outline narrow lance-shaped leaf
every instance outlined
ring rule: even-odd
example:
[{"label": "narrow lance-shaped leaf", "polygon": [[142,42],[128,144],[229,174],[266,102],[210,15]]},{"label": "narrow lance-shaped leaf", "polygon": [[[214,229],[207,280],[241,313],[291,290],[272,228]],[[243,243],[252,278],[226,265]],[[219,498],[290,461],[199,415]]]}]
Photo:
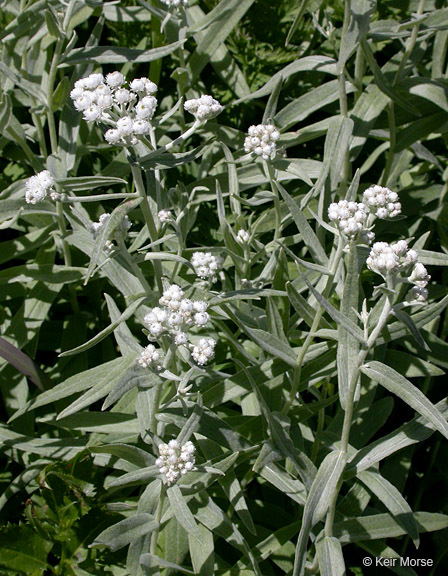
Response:
[{"label": "narrow lance-shaped leaf", "polygon": [[316,548],[321,576],[345,576],[346,572],[344,559],[340,542],[335,537],[323,537],[317,539]]},{"label": "narrow lance-shaped leaf", "polygon": [[448,425],[445,418],[439,411],[418,388],[400,374],[388,366],[376,361],[372,361],[361,367],[361,371],[370,378],[375,381],[400,398],[420,414],[426,418],[441,434],[448,438]]},{"label": "narrow lance-shaped leaf", "polygon": [[202,531],[199,529],[195,519],[186,502],[182,494],[178,485],[175,484],[167,489],[167,493],[169,501],[177,520],[186,531],[190,535],[196,539],[200,544],[205,544],[202,535]]},{"label": "narrow lance-shaped leaf", "polygon": [[325,516],[331,501],[332,496],[338,484],[346,463],[346,457],[344,453],[340,451],[334,451],[326,456],[319,468],[309,493],[305,506],[301,528],[296,548],[293,576],[303,576],[305,568],[306,549],[310,533],[313,526]]}]

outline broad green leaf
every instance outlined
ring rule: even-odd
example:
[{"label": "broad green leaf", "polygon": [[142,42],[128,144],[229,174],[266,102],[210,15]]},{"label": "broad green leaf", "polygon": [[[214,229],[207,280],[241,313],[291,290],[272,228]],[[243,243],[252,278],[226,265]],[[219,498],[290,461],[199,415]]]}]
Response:
[{"label": "broad green leaf", "polygon": [[62,284],[75,282],[81,279],[85,273],[85,268],[46,264],[45,265],[35,264],[26,264],[26,265],[11,267],[0,272],[0,285],[17,282],[25,283],[35,281],[40,281],[52,284]]},{"label": "broad green leaf", "polygon": [[[431,424],[423,416],[418,416],[384,437],[361,449],[351,461],[347,470],[347,477],[352,476],[355,470],[358,472],[369,468],[376,463],[381,461],[397,451],[427,439],[433,434],[435,427]],[[443,400],[435,405],[445,419],[448,419],[448,400]]]},{"label": "broad green leaf", "polygon": [[206,545],[206,541],[203,538],[203,531],[199,529],[195,519],[186,502],[178,486],[175,484],[167,489],[167,493],[169,501],[177,520],[186,531],[188,535],[194,538],[201,545]]},{"label": "broad green leaf", "polygon": [[315,233],[311,227],[299,206],[282,185],[275,183],[278,189],[286,203],[297,227],[305,243],[309,249],[315,260],[317,262],[324,265],[328,263],[328,259],[325,252],[320,243]]},{"label": "broad green leaf", "polygon": [[[341,405],[344,410],[346,410],[350,383],[353,375],[358,367],[359,342],[346,330],[342,324],[338,324],[338,333],[337,361],[338,373],[338,388]],[[350,320],[356,324],[356,315],[354,311],[358,310],[359,288],[358,253],[356,245],[351,243],[346,265],[346,274],[341,305],[341,312]]]},{"label": "broad green leaf", "polygon": [[189,571],[190,574],[195,574],[201,576],[214,576],[214,541],[212,532],[200,523],[197,527],[201,537],[201,543],[192,534],[188,533],[189,549],[192,563],[194,569],[194,573]]},{"label": "broad green leaf", "polygon": [[361,367],[361,371],[374,381],[376,381],[388,390],[396,395],[429,421],[441,434],[448,438],[448,425],[444,417],[437,408],[429,401],[425,395],[408,380],[391,368],[377,361],[372,361]]},{"label": "broad green leaf", "polygon": [[[99,187],[107,187],[119,184],[126,185],[127,181],[121,178],[115,177],[95,176],[74,177],[63,179],[58,181],[59,186],[61,187],[62,191],[72,192],[76,193],[77,192],[89,190]],[[113,199],[113,192],[111,195],[111,199]]]},{"label": "broad green leaf", "polygon": [[296,548],[293,576],[303,576],[305,568],[306,550],[310,533],[313,526],[325,516],[344,469],[346,462],[346,456],[343,452],[337,451],[333,451],[325,457],[318,470],[310,490],[307,498],[303,515],[302,524]]},{"label": "broad green leaf", "polygon": [[[357,542],[365,540],[373,540],[377,539],[399,537],[406,533],[399,523],[389,514],[378,514],[371,516],[359,517],[334,524],[334,535],[342,544],[350,542]],[[429,532],[446,529],[448,526],[448,516],[442,514],[423,512],[416,512],[414,516],[420,532]]]},{"label": "broad green leaf", "polygon": [[417,549],[419,545],[419,536],[418,527],[413,514],[412,510],[407,502],[396,487],[382,476],[378,470],[367,470],[356,475],[359,479],[378,499],[394,517],[400,525],[404,528],[406,532],[413,540]]},{"label": "broad green leaf", "polygon": [[207,64],[216,50],[223,44],[229,35],[253,3],[255,0],[221,0],[219,6],[215,8],[216,12],[221,11],[220,17],[215,20],[200,39],[195,50],[188,63],[193,82],[198,77],[203,69]]},{"label": "broad green leaf", "polygon": [[97,46],[89,48],[76,48],[70,51],[63,59],[60,67],[70,66],[74,64],[85,63],[108,64],[145,63],[160,59],[174,52],[184,44],[183,40],[168,45],[147,50],[142,50],[112,46]]},{"label": "broad green leaf", "polygon": [[93,545],[101,545],[109,547],[113,551],[117,550],[129,544],[138,538],[152,532],[157,529],[159,525],[151,514],[143,513],[138,513],[111,526],[99,534],[95,539]]},{"label": "broad green leaf", "polygon": [[358,47],[361,39],[366,37],[369,29],[370,19],[376,8],[376,0],[353,0],[350,5],[350,23],[346,33],[342,35],[339,52],[338,68],[342,71],[347,61]]},{"label": "broad green leaf", "polygon": [[24,413],[49,404],[83,391],[92,387],[93,382],[95,386],[107,384],[119,380],[130,364],[130,357],[123,358],[121,357],[85,371],[71,377],[49,390],[42,393],[33,400],[29,401],[24,408],[16,413],[11,420],[15,419]]},{"label": "broad green leaf", "polygon": [[325,536],[317,539],[316,545],[316,549],[321,576],[345,576],[346,572],[344,559],[340,542],[336,538]]},{"label": "broad green leaf", "polygon": [[[338,80],[332,80],[321,85],[311,90],[288,104],[281,110],[277,113],[274,119],[276,125],[283,130],[287,129],[302,121],[310,115],[320,109],[337,100],[339,96],[338,85]],[[346,93],[348,94],[354,91],[354,86],[350,83],[346,81]]]},{"label": "broad green leaf", "polygon": [[147,467],[126,473],[122,475],[117,478],[110,480],[108,479],[106,483],[106,488],[114,488],[112,487],[146,484],[153,479],[159,476],[159,468],[155,465]]},{"label": "broad green leaf", "polygon": [[62,357],[74,355],[87,350],[99,343],[116,329],[123,322],[130,318],[134,313],[146,299],[146,295],[134,301],[119,317],[119,318],[108,326],[87,342],[73,349],[63,352],[58,356]]},{"label": "broad green leaf", "polygon": [[5,569],[7,574],[17,574],[16,570],[21,574],[27,574],[31,576],[42,575],[48,568],[47,557],[53,545],[51,541],[43,538],[29,526],[22,524],[17,525],[9,525],[0,532],[0,568]]},{"label": "broad green leaf", "polygon": [[288,344],[269,333],[263,330],[249,328],[246,326],[244,330],[254,342],[260,346],[263,350],[282,360],[289,365],[293,367],[297,367],[297,355],[292,348]]},{"label": "broad green leaf", "polygon": [[356,340],[362,344],[365,344],[364,336],[361,330],[355,323],[333,307],[328,300],[325,299],[314,287],[309,281],[305,275],[302,275],[302,277],[318,302],[337,324],[344,327]]},{"label": "broad green leaf", "polygon": [[231,104],[235,105],[245,101],[263,97],[270,95],[276,86],[279,79],[281,77],[285,80],[295,74],[302,72],[311,71],[336,75],[337,73],[336,64],[335,60],[326,56],[318,55],[312,55],[296,60],[272,76],[268,82],[262,87],[249,95],[245,96],[234,102]]}]

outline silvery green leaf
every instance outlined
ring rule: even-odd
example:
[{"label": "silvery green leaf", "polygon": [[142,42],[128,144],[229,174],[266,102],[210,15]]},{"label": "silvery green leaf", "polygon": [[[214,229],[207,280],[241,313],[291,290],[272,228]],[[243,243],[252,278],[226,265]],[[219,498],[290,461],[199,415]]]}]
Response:
[{"label": "silvery green leaf", "polygon": [[432,404],[425,395],[408,380],[391,368],[380,362],[372,361],[361,367],[361,371],[371,379],[377,382],[400,398],[425,418],[443,435],[448,439],[448,425],[445,418],[440,412],[435,405]]}]

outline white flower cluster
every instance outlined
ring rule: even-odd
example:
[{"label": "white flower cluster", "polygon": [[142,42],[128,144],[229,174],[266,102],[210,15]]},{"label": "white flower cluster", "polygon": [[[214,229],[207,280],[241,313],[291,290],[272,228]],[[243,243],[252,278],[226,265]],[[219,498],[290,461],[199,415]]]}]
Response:
[{"label": "white flower cluster", "polygon": [[160,222],[162,224],[167,222],[173,219],[172,216],[171,211],[166,209],[164,209],[158,212],[158,218]]},{"label": "white flower cluster", "polygon": [[[127,215],[125,215],[113,232],[111,237],[118,242],[123,241],[126,239],[128,231],[132,225]],[[109,213],[104,213],[99,217],[99,221],[91,224],[91,229],[94,239],[96,239],[102,227],[106,225],[111,216]],[[110,242],[109,243],[109,247],[111,247]]]},{"label": "white flower cluster", "polygon": [[50,196],[54,201],[57,197],[57,193],[53,190],[54,182],[53,178],[48,170],[44,170],[26,180],[25,187],[26,188],[25,197],[26,203],[35,204],[44,200],[47,196],[48,192],[50,192]]},{"label": "white flower cluster", "polygon": [[223,263],[221,258],[214,256],[209,252],[194,252],[191,259],[191,263],[195,270],[197,276],[202,279],[209,279],[213,282],[216,281],[217,272],[221,269]]},{"label": "white flower cluster", "polygon": [[216,344],[215,340],[208,338],[201,338],[198,343],[198,344],[194,346],[191,353],[193,358],[198,365],[203,365],[205,364],[214,357],[214,351]]},{"label": "white flower cluster", "polygon": [[210,95],[203,95],[198,98],[185,101],[184,105],[184,109],[195,116],[196,119],[200,121],[206,121],[215,117],[221,113],[223,109],[222,105]]},{"label": "white flower cluster", "polygon": [[401,205],[398,201],[398,194],[387,188],[377,185],[375,185],[365,190],[363,194],[363,201],[367,209],[377,217],[381,219],[389,218],[393,218],[401,213]]},{"label": "white flower cluster", "polygon": [[369,256],[367,259],[367,265],[372,271],[376,272],[384,277],[387,275],[397,275],[404,272],[404,277],[401,281],[406,281],[414,285],[407,297],[417,301],[426,301],[427,293],[426,287],[431,277],[429,275],[424,265],[418,261],[418,255],[417,251],[408,248],[407,242],[403,240],[393,244],[389,244],[385,242],[377,242],[373,245]]},{"label": "white flower cluster", "polygon": [[240,229],[237,234],[237,238],[236,236],[237,241],[241,244],[248,244],[250,240],[250,236],[249,232],[243,229]]},{"label": "white flower cluster", "polygon": [[[147,337],[157,339],[165,332],[171,333],[175,344],[178,346],[184,345],[193,350],[192,355],[197,362],[194,352],[195,346],[189,344],[188,331],[191,326],[202,327],[209,323],[210,317],[207,311],[208,304],[204,301],[199,300],[193,301],[184,297],[184,291],[177,285],[173,284],[164,290],[162,297],[158,300],[161,307],[154,307],[143,319],[149,333]],[[208,361],[213,357],[214,352],[207,356]],[[212,350],[214,351],[215,341],[212,339],[208,339],[213,343]],[[205,364],[206,361],[197,363]]]},{"label": "white flower cluster", "polygon": [[162,362],[163,356],[160,350],[157,350],[153,344],[150,344],[145,347],[137,361],[139,365],[144,368],[153,367],[157,370],[161,370],[162,366]]},{"label": "white flower cluster", "polygon": [[364,204],[351,201],[342,200],[337,203],[330,204],[328,211],[328,216],[331,221],[336,222],[340,231],[348,237],[352,239],[360,233],[364,228],[367,217],[366,209]]},{"label": "white flower cluster", "polygon": [[255,155],[260,156],[265,160],[274,159],[276,155],[276,143],[280,136],[279,131],[271,124],[264,125],[264,123],[256,126],[254,125],[249,127],[248,135],[245,139],[244,144],[244,149],[246,153],[254,153]]},{"label": "white flower cluster", "polygon": [[124,76],[116,70],[105,77],[99,73],[90,75],[77,81],[70,94],[76,109],[82,112],[85,120],[89,122],[100,122],[107,125],[112,126],[104,135],[107,142],[111,144],[135,144],[138,137],[148,134],[150,127],[149,123],[153,116],[157,105],[157,100],[153,95],[157,90],[157,85],[145,77],[132,80],[127,88]]},{"label": "white flower cluster", "polygon": [[176,482],[180,476],[194,469],[195,459],[195,448],[192,442],[188,441],[181,446],[177,440],[173,439],[167,444],[164,443],[159,445],[159,458],[156,459],[155,463],[159,469],[160,473],[165,476],[168,484],[172,484]]},{"label": "white flower cluster", "polygon": [[169,7],[173,7],[178,8],[178,7],[183,5],[184,6],[188,5],[188,1],[190,0],[163,0],[161,1]]}]

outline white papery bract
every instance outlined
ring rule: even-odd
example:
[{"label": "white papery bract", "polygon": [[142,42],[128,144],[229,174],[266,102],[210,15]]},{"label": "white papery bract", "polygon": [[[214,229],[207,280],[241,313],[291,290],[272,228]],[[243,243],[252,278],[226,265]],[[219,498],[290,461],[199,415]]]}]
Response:
[{"label": "white papery bract", "polygon": [[191,263],[195,270],[197,276],[203,279],[209,279],[215,282],[217,273],[222,267],[222,259],[213,255],[209,252],[196,252],[192,254]]},{"label": "white papery bract", "polygon": [[359,203],[352,201],[341,200],[337,203],[330,204],[328,211],[328,215],[329,219],[337,224],[339,230],[349,238],[353,239],[364,230],[364,227],[367,217],[365,206],[363,203]]},{"label": "white papery bract", "polygon": [[203,95],[199,97],[200,98],[187,100],[184,104],[184,109],[195,116],[197,120],[206,121],[219,115],[223,109],[222,105],[210,95]]},{"label": "white papery bract", "polygon": [[51,174],[48,170],[44,170],[29,178],[25,183],[25,199],[27,203],[34,204],[43,201],[49,192],[52,199],[56,199],[56,195],[53,189],[54,184],[54,180]]},{"label": "white papery bract", "polygon": [[181,476],[194,469],[195,459],[195,448],[192,442],[188,441],[181,446],[178,441],[174,439],[167,444],[164,443],[159,445],[159,458],[156,459],[155,463],[161,473],[169,484],[175,483]]},{"label": "white papery bract", "polygon": [[385,187],[375,185],[365,190],[363,194],[363,202],[369,211],[377,217],[381,219],[388,218],[393,218],[401,213],[401,205],[398,201],[398,194]]},{"label": "white papery bract", "polygon": [[155,348],[154,344],[148,344],[141,353],[139,358],[137,359],[137,363],[144,368],[151,367],[155,368],[157,370],[161,370],[162,366],[162,358],[163,356],[161,351]]},{"label": "white papery bract", "polygon": [[253,153],[258,156],[261,156],[264,160],[274,159],[276,155],[276,143],[280,136],[279,131],[271,124],[264,125],[264,124],[249,126],[248,135],[245,139],[244,144],[244,150],[248,153]]},{"label": "white papery bract", "polygon": [[102,74],[93,74],[77,81],[74,88],[70,94],[76,109],[83,113],[83,118],[88,122],[96,122],[113,126],[104,133],[105,140],[112,145],[132,145],[137,143],[139,137],[147,135],[150,131],[150,121],[153,117],[157,106],[157,100],[153,95],[157,90],[157,86],[147,78],[133,79],[127,89],[124,76],[120,72],[116,71],[107,75],[105,80]]},{"label": "white papery bract", "polygon": [[201,338],[197,344],[193,346],[191,353],[192,357],[198,365],[204,365],[208,363],[214,356],[214,352],[216,344],[215,340],[211,338]]}]

